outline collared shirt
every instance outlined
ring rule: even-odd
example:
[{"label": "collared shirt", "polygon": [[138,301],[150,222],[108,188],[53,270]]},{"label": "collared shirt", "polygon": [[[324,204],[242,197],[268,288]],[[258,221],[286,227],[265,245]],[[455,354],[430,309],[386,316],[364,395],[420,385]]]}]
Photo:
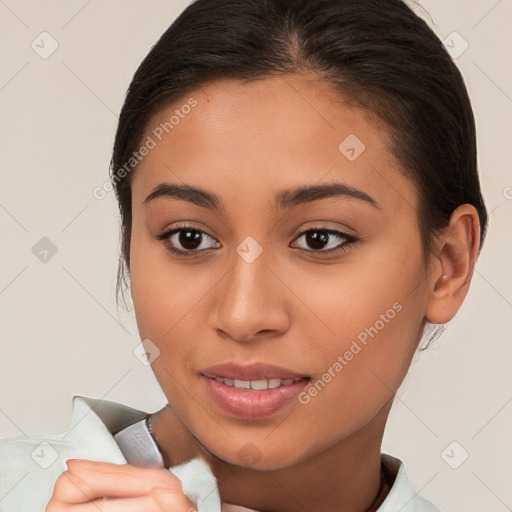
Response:
[{"label": "collared shirt", "polygon": [[[73,399],[73,409],[68,430],[64,434],[21,436],[0,439],[0,512],[44,512],[51,498],[56,480],[67,469],[66,460],[73,458],[124,464],[133,459],[133,450],[128,453],[127,445],[116,441],[115,434],[139,422],[142,428],[147,413],[115,402],[94,399],[75,395]],[[196,459],[168,469],[182,481],[184,493],[198,505],[198,512],[258,512],[241,506],[220,502],[216,480],[205,462]],[[396,477],[391,489],[377,512],[441,512],[434,505],[413,491],[401,460],[383,453],[382,461]],[[138,429],[134,438],[136,449],[149,465],[147,457],[153,457],[157,466],[162,459],[156,452],[149,455],[145,429]]]}]

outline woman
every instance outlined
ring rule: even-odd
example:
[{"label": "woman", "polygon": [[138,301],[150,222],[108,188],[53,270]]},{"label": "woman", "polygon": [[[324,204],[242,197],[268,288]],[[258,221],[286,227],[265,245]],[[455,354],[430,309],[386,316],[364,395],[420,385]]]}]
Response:
[{"label": "woman", "polygon": [[[413,492],[400,460],[381,452],[381,441],[394,395],[403,380],[427,324],[444,324],[454,317],[467,293],[488,220],[476,168],[475,122],[463,79],[435,33],[400,0],[197,0],[184,11],[149,52],[131,82],[119,120],[111,169],[122,220],[122,256],[118,278],[118,293],[129,282],[139,331],[155,374],[170,404],[152,416],[120,405],[77,398],[68,434],[28,442],[4,441],[0,446],[4,475],[14,470],[16,454],[29,449],[33,461],[47,460],[51,447],[57,454],[55,463],[32,479],[32,487],[16,486],[10,499],[49,511],[183,511],[188,509],[279,511],[437,511],[436,507]],[[28,497],[39,481],[39,501]]]}]

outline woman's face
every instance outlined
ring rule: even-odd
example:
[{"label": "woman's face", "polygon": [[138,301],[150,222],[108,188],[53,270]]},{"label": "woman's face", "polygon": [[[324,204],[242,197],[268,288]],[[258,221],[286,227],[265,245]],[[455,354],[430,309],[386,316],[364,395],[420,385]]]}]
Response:
[{"label": "woman's face", "polygon": [[[228,462],[240,465],[245,449],[254,468],[266,469],[290,466],[336,444],[368,426],[383,411],[406,374],[424,324],[427,287],[417,217],[418,196],[411,182],[402,174],[387,145],[385,128],[365,110],[346,104],[330,84],[290,75],[243,84],[225,81],[211,84],[189,94],[153,118],[141,144],[147,148],[134,176],[132,188],[131,289],[140,334],[153,361],[155,375],[179,419],[209,451]],[[243,367],[258,362],[275,365],[307,379],[275,391],[239,390],[204,376],[207,368],[232,362]],[[174,185],[174,189],[145,200],[161,184]],[[214,387],[233,407],[221,407],[211,391]],[[291,397],[275,406],[262,403],[283,395]],[[178,227],[182,229],[162,241],[157,237]],[[188,251],[181,256],[169,250]]]}]

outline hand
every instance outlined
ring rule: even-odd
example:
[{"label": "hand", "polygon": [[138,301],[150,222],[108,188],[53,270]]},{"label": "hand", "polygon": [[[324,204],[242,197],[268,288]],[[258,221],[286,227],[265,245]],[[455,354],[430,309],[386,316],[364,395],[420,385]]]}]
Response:
[{"label": "hand", "polygon": [[197,512],[196,505],[183,493],[181,481],[167,469],[145,468],[129,464],[118,464],[77,459],[69,459],[67,462],[68,470],[62,473],[56,481],[52,497],[46,508],[47,512]]}]

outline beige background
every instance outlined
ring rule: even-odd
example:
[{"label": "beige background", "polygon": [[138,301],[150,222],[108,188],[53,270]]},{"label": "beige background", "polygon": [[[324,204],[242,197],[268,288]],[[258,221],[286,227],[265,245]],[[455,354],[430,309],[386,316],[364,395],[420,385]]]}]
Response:
[{"label": "beige background", "polygon": [[[188,2],[172,0],[133,1],[119,0],[16,1],[0,0],[0,103],[1,113],[0,190],[0,341],[0,436],[64,432],[68,426],[72,394],[115,400],[150,412],[164,405],[164,397],[149,369],[132,354],[139,340],[133,315],[115,309],[115,273],[119,246],[117,208],[112,192],[103,200],[94,199],[91,191],[105,182],[118,113],[131,76],[146,52]],[[511,145],[512,77],[510,72],[512,5],[510,0],[461,1],[423,0],[421,4],[433,19],[420,12],[443,40],[455,31],[470,45],[456,60],[466,80],[476,115],[481,179],[490,214],[490,229],[466,303],[439,340],[416,358],[395,402],[382,449],[403,459],[414,487],[446,512],[460,510],[471,512],[512,510],[512,445],[509,433],[512,415],[510,365],[512,350],[512,198]],[[42,237],[50,238],[58,252],[44,264],[31,250]],[[52,48],[49,36],[38,36],[46,30],[59,46],[46,60],[30,47],[45,37],[45,52]],[[451,467],[460,464],[466,452],[470,455],[456,470]],[[460,38],[454,48],[462,49]]]}]

